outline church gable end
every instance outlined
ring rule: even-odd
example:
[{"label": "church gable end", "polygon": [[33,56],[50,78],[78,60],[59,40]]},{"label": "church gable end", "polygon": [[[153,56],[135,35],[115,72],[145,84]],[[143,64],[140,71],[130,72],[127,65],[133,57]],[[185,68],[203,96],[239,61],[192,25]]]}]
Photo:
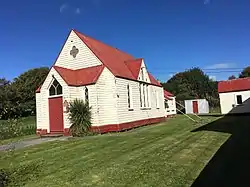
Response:
[{"label": "church gable end", "polygon": [[55,63],[55,67],[56,66],[62,67],[74,70],[79,69],[86,68],[103,64],[101,62],[93,53],[84,43],[75,33],[72,29],[57,59]]}]

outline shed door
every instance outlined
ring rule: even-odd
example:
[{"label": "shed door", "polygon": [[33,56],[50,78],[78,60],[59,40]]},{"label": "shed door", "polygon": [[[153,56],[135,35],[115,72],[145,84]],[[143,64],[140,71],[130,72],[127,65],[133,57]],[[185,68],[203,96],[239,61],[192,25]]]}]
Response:
[{"label": "shed door", "polygon": [[62,97],[56,97],[52,98],[49,98],[49,116],[50,128],[50,132],[54,133],[57,132],[63,132],[64,128],[63,121],[63,104]]},{"label": "shed door", "polygon": [[192,101],[193,107],[193,113],[198,113],[198,101]]}]

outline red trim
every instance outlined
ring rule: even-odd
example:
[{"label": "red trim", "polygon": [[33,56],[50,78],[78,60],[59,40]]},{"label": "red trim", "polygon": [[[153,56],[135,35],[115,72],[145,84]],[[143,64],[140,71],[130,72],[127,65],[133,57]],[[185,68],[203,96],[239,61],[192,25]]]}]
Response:
[{"label": "red trim", "polygon": [[163,117],[159,117],[161,118],[154,118],[141,120],[130,122],[118,124],[113,124],[98,126],[92,126],[92,131],[100,133],[115,132],[123,131],[126,130],[141,126],[157,123],[164,121],[167,118]]},{"label": "red trim", "polygon": [[63,132],[64,136],[70,136],[71,134],[70,133],[70,129],[68,128],[64,128],[64,134]]},{"label": "red trim", "polygon": [[48,133],[47,129],[37,129],[36,132],[37,137],[38,136],[48,134]]},{"label": "red trim", "polygon": [[[160,117],[158,118],[154,118],[141,120],[130,122],[118,124],[111,124],[99,126],[92,126],[91,131],[93,132],[100,133],[117,132],[127,130],[134,128],[151,124],[153,124],[165,121],[166,119],[166,117]],[[43,135],[48,134],[47,130],[48,129],[37,129],[37,135]],[[64,128],[63,136],[70,136],[70,129],[68,128]],[[51,132],[49,134],[55,134],[57,133]],[[170,117],[169,115],[168,117]]]}]

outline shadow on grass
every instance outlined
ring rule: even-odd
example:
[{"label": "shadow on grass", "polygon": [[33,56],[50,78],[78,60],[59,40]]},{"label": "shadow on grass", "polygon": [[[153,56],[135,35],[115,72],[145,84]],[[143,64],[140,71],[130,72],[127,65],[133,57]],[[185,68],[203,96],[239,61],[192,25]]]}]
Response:
[{"label": "shadow on grass", "polygon": [[[231,134],[230,138],[224,143],[205,167],[197,178],[192,185],[192,187],[206,187],[229,186],[250,186],[250,175],[249,171],[250,167],[250,114],[245,114],[239,115],[234,112],[238,110],[236,106],[228,115],[227,115],[213,122],[198,128],[191,132],[204,131],[211,131],[229,133]],[[240,109],[242,111],[242,105]],[[250,101],[246,101],[247,103]]]}]

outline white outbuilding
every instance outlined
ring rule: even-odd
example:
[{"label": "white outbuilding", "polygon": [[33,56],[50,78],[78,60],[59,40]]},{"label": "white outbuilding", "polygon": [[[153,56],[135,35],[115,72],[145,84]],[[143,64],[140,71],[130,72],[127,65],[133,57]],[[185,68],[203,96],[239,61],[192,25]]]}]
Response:
[{"label": "white outbuilding", "polygon": [[171,93],[165,90],[164,91],[165,107],[166,117],[171,116],[176,114],[176,101],[175,96]]},{"label": "white outbuilding", "polygon": [[194,99],[192,100],[185,100],[185,106],[186,114],[205,114],[209,113],[209,104],[207,100],[205,99]]},{"label": "white outbuilding", "polygon": [[218,84],[218,89],[220,101],[221,111],[222,114],[235,113],[250,113],[250,79],[249,77],[247,78],[243,78],[231,80],[224,81],[220,81]]}]

